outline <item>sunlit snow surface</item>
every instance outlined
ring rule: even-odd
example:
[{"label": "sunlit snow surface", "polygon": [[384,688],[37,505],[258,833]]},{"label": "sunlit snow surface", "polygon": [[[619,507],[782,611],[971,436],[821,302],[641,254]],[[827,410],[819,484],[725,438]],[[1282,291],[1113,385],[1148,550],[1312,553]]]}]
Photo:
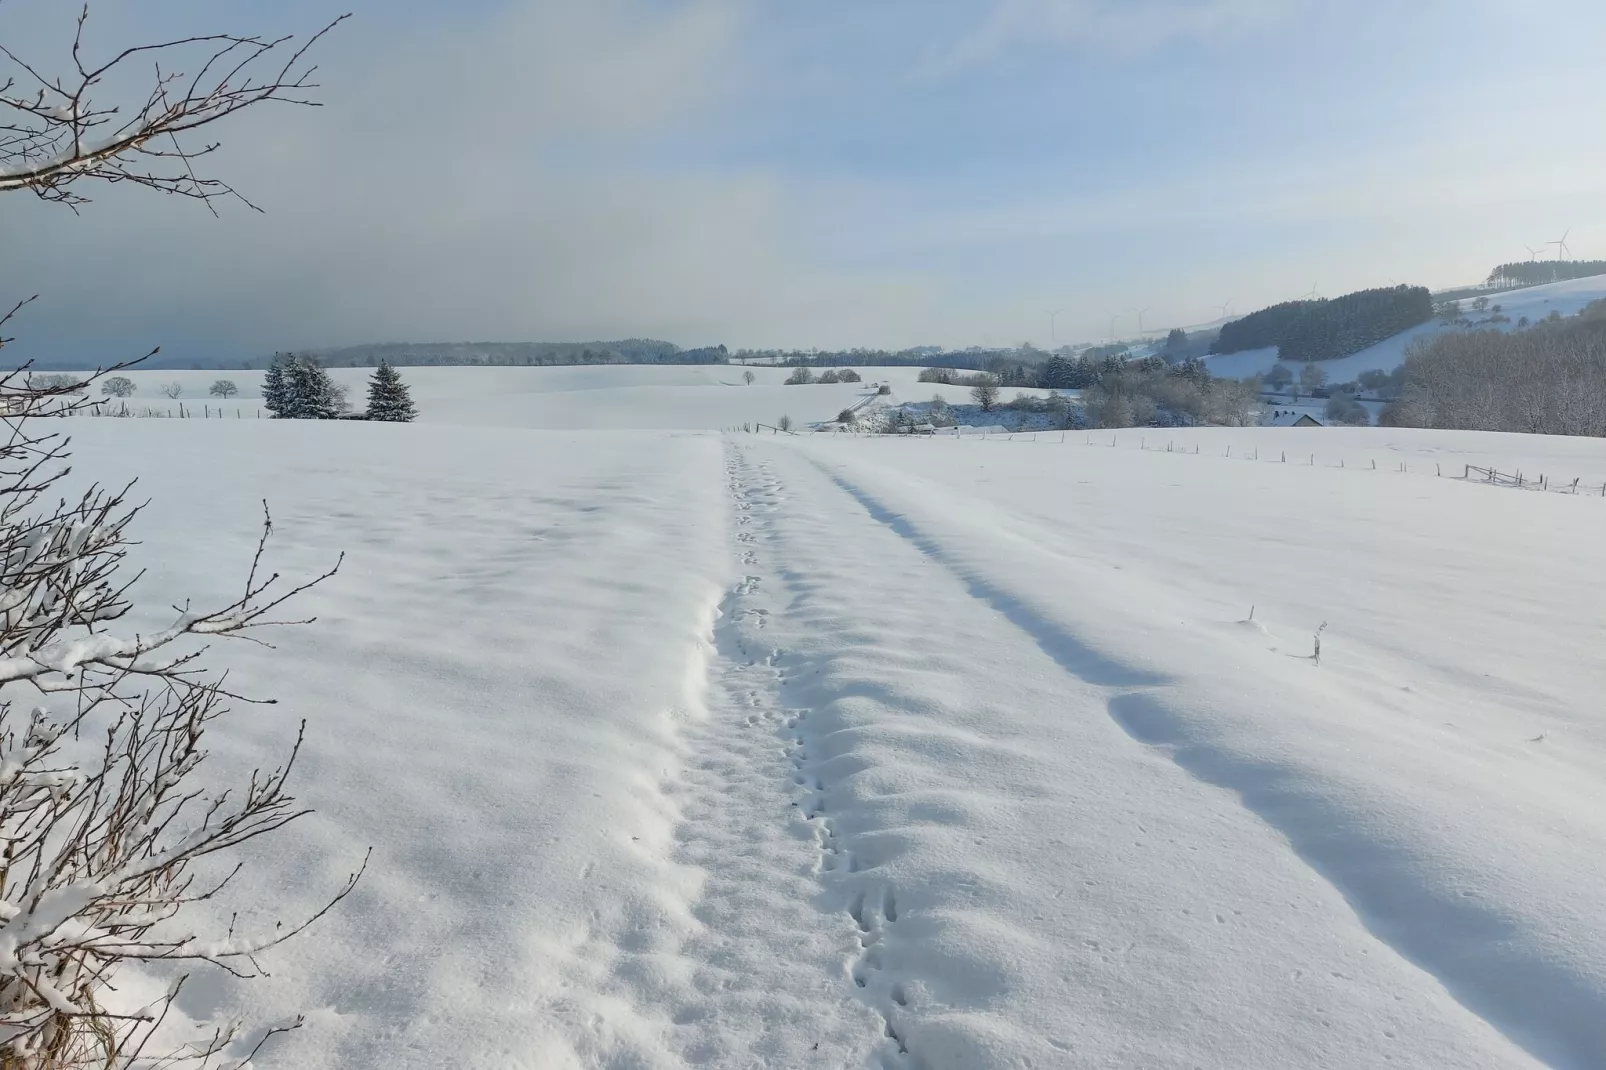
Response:
[{"label": "sunlit snow surface", "polygon": [[[951,440],[543,429],[543,423],[673,427],[740,422],[725,397],[780,397],[803,420],[802,387],[742,386],[731,369],[587,369],[599,388],[514,392],[516,378],[585,381],[581,371],[409,370],[423,418],[412,426],[228,420],[73,420],[79,470],[112,481],[137,474],[153,505],[136,525],[141,602],[163,623],[173,602],[232,600],[243,578],[263,497],[275,510],[274,568],[304,576],[347,552],[340,576],[301,601],[318,623],[276,634],[277,651],[221,642],[211,655],[238,689],[279,697],[280,705],[242,708],[213,732],[213,777],[273,762],[309,719],[297,789],[318,813],[261,845],[239,890],[251,920],[308,911],[374,846],[360,889],[308,935],[269,956],[270,979],[195,983],[182,1009],[193,1018],[308,1016],[308,1027],[258,1059],[267,1068],[1048,1067],[1595,1067],[1606,1065],[1605,635],[1597,588],[1606,567],[1606,442],[1378,429],[1209,430]],[[1597,484],[1595,497],[1517,491],[1449,478],[1485,464]]]}]

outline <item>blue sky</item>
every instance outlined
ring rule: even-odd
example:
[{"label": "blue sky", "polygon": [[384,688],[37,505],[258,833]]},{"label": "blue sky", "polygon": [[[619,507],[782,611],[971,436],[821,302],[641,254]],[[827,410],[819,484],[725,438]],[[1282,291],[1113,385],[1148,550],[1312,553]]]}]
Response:
[{"label": "blue sky", "polygon": [[[613,0],[452,3],[365,0],[322,52],[325,109],[264,112],[227,129],[212,169],[247,191],[268,215],[226,210],[219,221],[189,205],[107,188],[80,218],[15,195],[4,206],[0,293],[41,292],[17,348],[99,361],[160,342],[169,353],[245,357],[284,348],[386,340],[501,340],[655,336],[689,345],[772,346],[1064,343],[1134,330],[1200,322],[1300,294],[1407,281],[1438,287],[1469,281],[1571,226],[1574,255],[1606,257],[1606,159],[1596,74],[1606,42],[1606,5],[1575,0],[1531,4],[1292,0],[941,0],[792,4],[763,0]],[[343,9],[313,0],[275,4],[105,1],[94,14],[106,45],[182,30],[308,28]],[[0,36],[52,61],[59,53],[62,5],[43,0],[0,4]]]}]

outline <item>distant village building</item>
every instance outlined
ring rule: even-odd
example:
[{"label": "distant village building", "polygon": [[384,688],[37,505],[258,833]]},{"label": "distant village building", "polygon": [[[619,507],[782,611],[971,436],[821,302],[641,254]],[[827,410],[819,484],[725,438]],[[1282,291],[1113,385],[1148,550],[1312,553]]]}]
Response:
[{"label": "distant village building", "polygon": [[1325,426],[1323,422],[1307,412],[1284,410],[1273,410],[1269,417],[1263,421],[1263,426],[1274,427],[1320,427]]}]

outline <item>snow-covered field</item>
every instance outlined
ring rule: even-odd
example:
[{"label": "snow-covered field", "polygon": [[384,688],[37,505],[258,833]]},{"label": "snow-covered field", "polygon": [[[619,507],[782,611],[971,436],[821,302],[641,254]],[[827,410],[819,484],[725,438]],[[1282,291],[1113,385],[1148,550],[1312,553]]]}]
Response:
[{"label": "snow-covered field", "polygon": [[[607,366],[581,367],[423,367],[399,369],[417,405],[420,421],[471,426],[559,429],[719,429],[757,423],[773,424],[785,414],[796,423],[827,421],[864,398],[878,382],[894,388],[887,401],[929,401],[936,393],[953,403],[969,402],[969,388],[918,383],[919,368],[861,368],[862,384],[783,386],[792,369],[730,366]],[[133,370],[125,374],[136,383],[136,394],[126,402],[135,413],[149,408],[178,415],[179,405],[196,414],[220,408],[229,417],[253,418],[260,408],[262,371]],[[331,377],[348,388],[354,406],[363,407],[371,369],[331,369]],[[233,382],[240,393],[220,403],[207,392],[219,378]],[[160,392],[166,384],[176,384],[181,391],[176,401]],[[1009,389],[1001,394],[1006,401],[1019,392],[1043,395],[1046,391]],[[747,369],[756,377],[750,386],[742,378]]]},{"label": "snow-covered field", "polygon": [[[1594,276],[1490,295],[1490,304],[1498,304],[1510,323],[1486,325],[1491,329],[1512,330],[1521,316],[1537,323],[1555,311],[1571,317],[1593,301],[1606,297],[1606,276]],[[1331,383],[1352,382],[1363,372],[1372,370],[1391,371],[1403,363],[1406,348],[1414,341],[1458,329],[1445,326],[1437,318],[1348,357],[1319,363]],[[1272,347],[1208,357],[1205,362],[1214,376],[1240,379],[1269,371],[1278,361],[1278,350]],[[1487,315],[1470,313],[1470,299],[1460,303],[1475,322]],[[1303,363],[1290,361],[1288,366],[1297,373]]]},{"label": "snow-covered field", "polygon": [[[520,390],[535,372],[489,369],[409,369],[425,420],[413,425],[145,420],[75,420],[78,468],[109,481],[136,474],[155,504],[137,526],[145,603],[234,596],[255,535],[259,498],[274,504],[276,567],[306,574],[346,550],[346,568],[301,605],[321,620],[278,636],[279,650],[224,645],[232,684],[282,699],[221,723],[212,744],[220,773],[270,761],[309,718],[299,792],[318,813],[261,847],[251,895],[291,916],[327,895],[372,844],[375,858],[356,894],[307,936],[272,953],[267,980],[196,985],[182,1008],[193,1017],[308,1015],[308,1028],[258,1059],[259,1067],[667,1070],[692,1066],[944,1070],[1015,1067],[1606,1067],[1606,624],[1591,586],[1606,570],[1606,500],[1468,484],[1448,477],[1469,463],[1606,482],[1606,441],[1384,429],[1228,429],[954,440],[724,434],[692,428],[790,415],[834,414],[855,387],[742,386],[733,369],[563,369],[570,389]],[[886,374],[911,401],[930,392]]]}]

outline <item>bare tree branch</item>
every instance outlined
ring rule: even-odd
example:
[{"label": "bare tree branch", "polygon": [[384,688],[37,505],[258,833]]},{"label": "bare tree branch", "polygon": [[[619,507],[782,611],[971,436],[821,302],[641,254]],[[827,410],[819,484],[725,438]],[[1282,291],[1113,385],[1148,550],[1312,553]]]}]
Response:
[{"label": "bare tree branch", "polygon": [[[84,33],[90,11],[86,2],[79,14],[70,55],[72,74],[54,77],[0,45],[0,170],[0,190],[27,189],[45,199],[74,206],[89,200],[73,188],[81,179],[126,182],[207,202],[228,196],[256,208],[223,180],[197,176],[193,161],[218,149],[219,142],[186,143],[185,137],[250,106],[270,101],[320,107],[308,94],[320,86],[312,78],[317,68],[305,61],[309,49],[350,15],[343,15],[300,42],[293,36],[270,38],[224,34],[200,35],[126,48],[97,65],[84,60]],[[112,104],[96,100],[95,91],[127,65],[148,60],[152,68],[150,87],[142,99]],[[194,72],[188,75],[173,65],[187,63]]]},{"label": "bare tree branch", "polygon": [[[264,502],[263,526],[240,598],[216,610],[177,606],[172,624],[152,634],[121,632],[139,576],[126,575],[130,526],[145,505],[131,501],[132,485],[62,494],[70,475],[68,440],[55,420],[91,405],[88,387],[155,354],[82,375],[39,375],[27,365],[0,374],[0,1070],[158,1070],[241,1070],[267,1040],[300,1027],[300,1018],[246,1036],[238,1023],[220,1026],[163,1056],[145,1052],[168,1019],[184,979],[143,1010],[107,1007],[118,969],[131,962],[177,960],[208,963],[242,978],[262,973],[257,955],[306,930],[349,894],[366,868],[367,858],[323,905],[299,920],[258,933],[197,931],[192,907],[223,895],[241,869],[236,863],[209,881],[195,865],[278,830],[307,813],[286,790],[305,727],[280,767],[255,771],[237,790],[208,790],[195,775],[206,757],[204,734],[232,700],[255,701],[226,688],[226,675],[203,671],[204,640],[216,637],[261,641],[257,631],[300,622],[277,615],[284,603],[334,575],[341,562],[305,583],[287,584],[263,565],[272,522]],[[53,78],[0,44],[0,190],[24,190],[73,207],[86,201],[73,187],[81,179],[122,181],[207,202],[236,193],[224,182],[196,175],[193,161],[218,145],[186,145],[186,136],[251,105],[273,100],[313,106],[306,50],[346,16],[294,47],[291,39],[211,35],[128,48],[97,64],[84,59],[88,5],[79,11],[68,78]],[[121,65],[151,59],[152,88],[131,106],[96,102],[91,96]],[[0,314],[0,349],[6,328],[32,297]],[[192,75],[183,75],[169,61],[195,60]],[[22,708],[22,694],[41,704]]]}]

